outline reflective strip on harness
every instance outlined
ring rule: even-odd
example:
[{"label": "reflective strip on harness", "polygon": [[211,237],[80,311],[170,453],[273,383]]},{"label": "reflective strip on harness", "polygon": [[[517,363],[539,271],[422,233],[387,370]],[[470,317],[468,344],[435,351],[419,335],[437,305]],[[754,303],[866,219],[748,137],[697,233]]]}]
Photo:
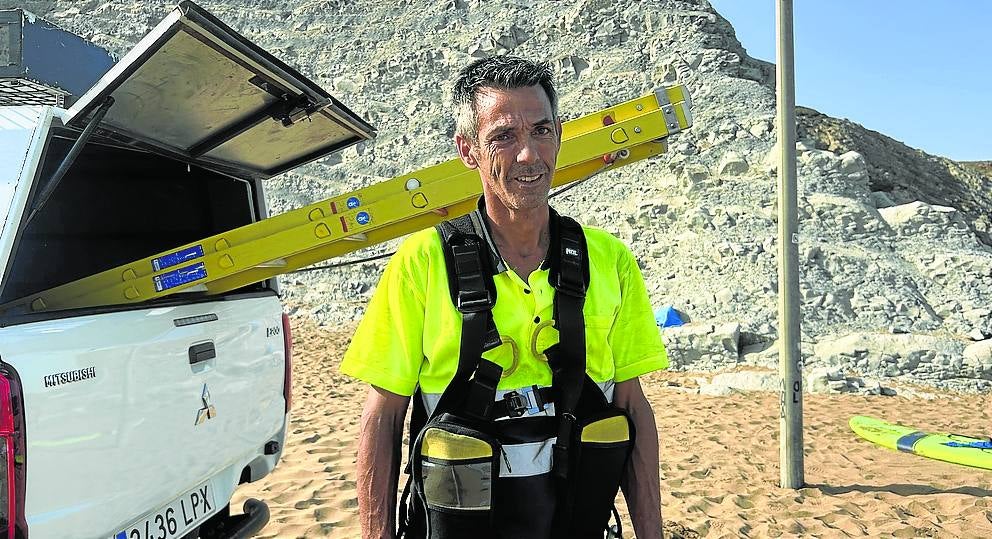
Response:
[{"label": "reflective strip on harness", "polygon": [[[442,394],[438,393],[433,393],[421,392],[422,399],[428,418],[432,415],[440,399]],[[596,384],[606,397],[608,402],[612,402],[615,382],[610,380]],[[554,416],[555,409],[553,403],[548,403],[543,412],[530,413],[529,411],[524,413],[523,417]],[[501,389],[496,391],[495,400],[502,400],[507,393],[514,392],[523,393],[530,389],[530,386],[523,388]]]},{"label": "reflective strip on harness", "polygon": [[487,443],[478,439],[432,428],[425,432],[421,452],[424,457],[453,461],[468,460],[493,457],[492,447]]},{"label": "reflective strip on harness", "polygon": [[550,473],[552,466],[553,445],[557,438],[552,438],[543,441],[503,445],[503,465],[500,470],[500,477],[527,477]]},{"label": "reflective strip on harness", "polygon": [[628,419],[624,416],[614,416],[591,423],[582,429],[581,438],[581,442],[604,443],[612,443],[629,441],[630,436]]}]

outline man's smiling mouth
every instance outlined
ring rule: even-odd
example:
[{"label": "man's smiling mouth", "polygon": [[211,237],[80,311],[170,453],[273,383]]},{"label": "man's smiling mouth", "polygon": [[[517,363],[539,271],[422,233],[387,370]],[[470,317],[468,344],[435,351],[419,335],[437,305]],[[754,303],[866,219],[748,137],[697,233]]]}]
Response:
[{"label": "man's smiling mouth", "polygon": [[514,179],[522,183],[532,183],[537,181],[543,177],[543,174],[536,175],[524,176],[519,176]]}]

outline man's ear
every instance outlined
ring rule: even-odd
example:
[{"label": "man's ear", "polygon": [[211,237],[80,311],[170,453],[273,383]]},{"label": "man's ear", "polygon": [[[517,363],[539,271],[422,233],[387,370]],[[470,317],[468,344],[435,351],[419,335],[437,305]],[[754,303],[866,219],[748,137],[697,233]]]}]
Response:
[{"label": "man's ear", "polygon": [[556,122],[557,132],[558,144],[559,148],[561,147],[561,143],[563,131],[562,123],[560,117],[556,117],[555,122]]},{"label": "man's ear", "polygon": [[459,134],[455,134],[455,140],[456,148],[459,156],[465,166],[471,169],[477,169],[479,165],[477,158],[473,153],[474,145],[470,140]]}]

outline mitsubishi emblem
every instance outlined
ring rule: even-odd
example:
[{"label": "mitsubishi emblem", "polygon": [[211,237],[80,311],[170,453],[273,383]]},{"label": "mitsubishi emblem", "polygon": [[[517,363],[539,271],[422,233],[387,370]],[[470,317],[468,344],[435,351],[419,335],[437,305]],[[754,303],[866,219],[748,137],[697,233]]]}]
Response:
[{"label": "mitsubishi emblem", "polygon": [[210,419],[214,418],[217,414],[215,407],[211,403],[211,399],[209,391],[206,384],[204,384],[201,396],[203,407],[198,411],[195,425],[199,425]]}]

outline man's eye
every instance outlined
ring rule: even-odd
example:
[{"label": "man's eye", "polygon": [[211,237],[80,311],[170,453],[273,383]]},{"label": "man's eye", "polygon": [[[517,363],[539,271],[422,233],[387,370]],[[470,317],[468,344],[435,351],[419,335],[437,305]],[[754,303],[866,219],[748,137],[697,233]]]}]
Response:
[{"label": "man's eye", "polygon": [[493,138],[494,141],[506,141],[510,139],[510,135],[507,133],[502,133],[495,135]]},{"label": "man's eye", "polygon": [[550,128],[545,126],[540,126],[542,127],[539,127],[535,130],[536,134],[541,135],[547,135],[551,134],[551,130]]}]

